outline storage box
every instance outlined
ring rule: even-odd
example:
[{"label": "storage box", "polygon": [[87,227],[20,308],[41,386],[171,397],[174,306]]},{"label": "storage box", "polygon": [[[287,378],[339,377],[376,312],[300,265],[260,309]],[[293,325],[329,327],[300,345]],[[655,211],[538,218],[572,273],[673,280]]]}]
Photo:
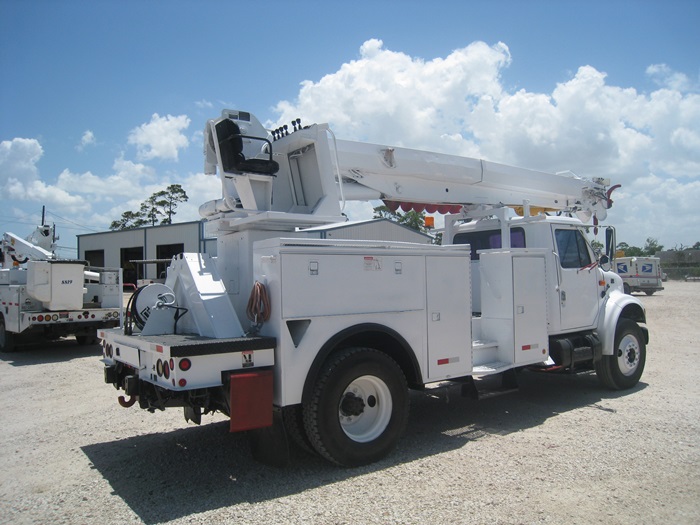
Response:
[{"label": "storage box", "polygon": [[27,266],[27,294],[42,303],[43,307],[51,311],[64,310],[77,310],[82,309],[85,290],[83,286],[84,280],[84,264],[68,261],[28,261]]}]

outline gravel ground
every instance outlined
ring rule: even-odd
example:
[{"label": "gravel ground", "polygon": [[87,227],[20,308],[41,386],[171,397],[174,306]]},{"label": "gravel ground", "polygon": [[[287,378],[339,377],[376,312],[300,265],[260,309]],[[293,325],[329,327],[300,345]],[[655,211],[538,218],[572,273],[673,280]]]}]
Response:
[{"label": "gravel ground", "polygon": [[648,310],[650,337],[646,370],[639,385],[628,392],[611,392],[600,387],[594,374],[570,376],[522,373],[520,393],[477,402],[460,397],[456,387],[412,394],[411,420],[396,452],[378,464],[356,469],[341,469],[299,451],[285,470],[263,466],[252,461],[245,436],[227,434],[227,421],[221,416],[205,417],[203,426],[188,426],[177,409],[155,414],[117,406],[115,389],[103,383],[98,347],[77,347],[72,340],[61,341],[49,348],[31,347],[17,354],[0,354],[0,524],[244,523],[401,524],[661,523],[700,524],[700,365],[700,283],[667,282],[665,291],[641,298]]}]

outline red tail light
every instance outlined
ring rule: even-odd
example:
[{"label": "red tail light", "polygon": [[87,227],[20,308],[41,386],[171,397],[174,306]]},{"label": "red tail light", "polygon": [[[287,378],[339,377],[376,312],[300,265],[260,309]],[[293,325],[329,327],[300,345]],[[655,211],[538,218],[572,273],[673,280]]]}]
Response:
[{"label": "red tail light", "polygon": [[191,363],[190,359],[186,358],[184,358],[179,361],[179,366],[180,370],[184,371],[188,371],[191,367]]}]

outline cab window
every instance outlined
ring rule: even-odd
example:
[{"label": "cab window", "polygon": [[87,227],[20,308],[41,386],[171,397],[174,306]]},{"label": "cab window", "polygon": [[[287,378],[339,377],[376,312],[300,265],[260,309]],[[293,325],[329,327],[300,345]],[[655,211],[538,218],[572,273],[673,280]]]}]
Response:
[{"label": "cab window", "polygon": [[556,229],[555,236],[560,262],[562,268],[582,268],[591,264],[591,258],[585,238],[580,230],[576,229]]},{"label": "cab window", "polygon": [[[453,244],[470,244],[471,248],[471,260],[479,260],[478,250],[487,249],[498,249],[502,247],[501,230],[489,230],[487,231],[464,232],[454,235]],[[511,237],[511,248],[522,248],[526,247],[525,236],[525,231],[521,228],[512,228],[510,233]]]}]

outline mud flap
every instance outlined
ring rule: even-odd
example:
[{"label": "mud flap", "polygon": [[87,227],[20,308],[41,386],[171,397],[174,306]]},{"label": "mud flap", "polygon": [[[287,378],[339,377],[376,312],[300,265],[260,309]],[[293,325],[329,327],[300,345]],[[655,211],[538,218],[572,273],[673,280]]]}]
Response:
[{"label": "mud flap", "polygon": [[231,373],[230,378],[230,431],[235,432],[256,429],[271,426],[273,422],[273,377],[272,370],[259,370],[243,373]]},{"label": "mud flap", "polygon": [[273,423],[271,426],[248,431],[250,449],[252,457],[257,461],[265,465],[282,468],[288,465],[291,457],[289,441],[282,418],[282,414],[280,410],[274,410],[273,415]]}]

